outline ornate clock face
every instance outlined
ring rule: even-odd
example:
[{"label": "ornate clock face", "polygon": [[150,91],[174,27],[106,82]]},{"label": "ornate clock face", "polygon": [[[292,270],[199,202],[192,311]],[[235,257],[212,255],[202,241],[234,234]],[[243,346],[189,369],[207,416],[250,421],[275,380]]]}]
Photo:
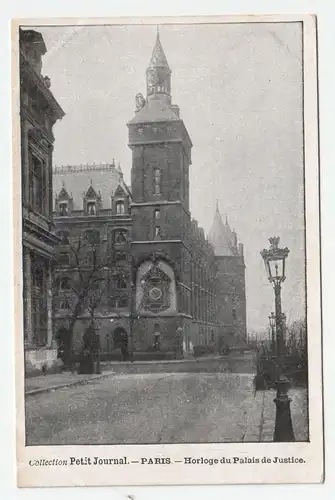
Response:
[{"label": "ornate clock face", "polygon": [[157,264],[153,264],[152,266],[141,282],[143,289],[143,309],[156,313],[162,312],[170,307],[171,300],[170,293],[170,278],[161,270]]},{"label": "ornate clock face", "polygon": [[155,301],[159,300],[162,296],[162,291],[161,289],[157,287],[154,287],[150,289],[149,294],[150,298]]}]

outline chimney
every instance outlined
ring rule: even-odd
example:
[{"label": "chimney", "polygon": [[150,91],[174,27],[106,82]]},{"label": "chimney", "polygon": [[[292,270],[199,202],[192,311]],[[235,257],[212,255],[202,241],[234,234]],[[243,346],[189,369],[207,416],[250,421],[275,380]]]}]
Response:
[{"label": "chimney", "polygon": [[238,248],[239,254],[242,258],[244,255],[244,247],[242,243],[239,243]]}]

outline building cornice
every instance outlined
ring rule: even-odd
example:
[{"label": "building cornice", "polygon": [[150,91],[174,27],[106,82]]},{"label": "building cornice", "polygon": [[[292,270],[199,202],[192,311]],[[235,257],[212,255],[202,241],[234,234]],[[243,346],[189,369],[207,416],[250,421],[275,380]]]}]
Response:
[{"label": "building cornice", "polygon": [[54,216],[54,225],[71,224],[82,224],[93,223],[97,224],[104,223],[113,223],[116,225],[126,225],[132,223],[132,217],[122,217],[115,215],[103,215],[99,214],[101,215],[93,216],[76,215],[62,216],[60,217]]},{"label": "building cornice", "polygon": [[38,253],[42,256],[48,259],[52,259],[54,255],[54,242],[51,242],[51,244],[47,244],[47,243],[42,241],[29,232],[23,231],[23,245],[28,248]]},{"label": "building cornice", "polygon": [[30,80],[34,83],[48,103],[49,107],[53,111],[55,119],[60,119],[64,117],[65,113],[55,98],[52,93],[45,84],[40,75],[34,70],[24,54],[24,52],[20,49],[20,64],[21,72],[26,74]]}]

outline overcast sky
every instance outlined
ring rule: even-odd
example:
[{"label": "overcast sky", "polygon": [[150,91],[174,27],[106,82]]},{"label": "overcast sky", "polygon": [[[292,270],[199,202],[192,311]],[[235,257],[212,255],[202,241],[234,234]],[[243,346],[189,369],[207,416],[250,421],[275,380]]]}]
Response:
[{"label": "overcast sky", "polygon": [[[190,190],[192,214],[208,233],[214,215],[217,198],[223,216],[227,213],[231,228],[235,228],[245,248],[248,324],[249,331],[267,327],[269,313],[274,310],[273,291],[266,277],[260,250],[268,246],[268,237],[278,235],[282,245],[291,248],[287,263],[287,279],[283,286],[283,310],[291,321],[304,316],[304,303],[303,135],[302,120],[302,52],[301,25],[297,23],[185,25],[160,25],[161,41],[172,72],[172,100],[180,106],[181,114],[193,142]],[[133,117],[136,93],[146,93],[145,73],[155,41],[157,26],[140,25],[134,26],[35,28],[43,34],[48,51],[44,57],[43,72],[51,78],[51,89],[67,115],[54,128],[55,138],[54,165],[120,161],[126,181],[130,180],[131,152],[127,145],[128,141],[126,123]]]}]

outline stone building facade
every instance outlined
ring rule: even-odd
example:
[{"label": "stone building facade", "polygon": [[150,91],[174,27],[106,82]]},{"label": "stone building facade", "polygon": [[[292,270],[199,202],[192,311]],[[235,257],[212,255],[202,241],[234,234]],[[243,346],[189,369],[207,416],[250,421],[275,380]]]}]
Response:
[{"label": "stone building facade", "polygon": [[[177,106],[171,101],[171,72],[158,35],[146,75],[147,97],[137,94],[135,116],[128,122],[129,144],[132,154],[131,187],[125,186],[121,169],[114,164],[104,165],[60,167],[54,170],[55,220],[57,231],[64,243],[58,247],[57,268],[60,283],[55,304],[56,322],[59,328],[68,328],[70,313],[76,300],[70,287],[64,289],[62,277],[77,272],[78,264],[73,256],[73,247],[80,241],[87,241],[87,231],[96,231],[96,252],[100,252],[100,269],[95,270],[103,276],[100,282],[103,289],[94,313],[94,320],[100,333],[101,351],[111,356],[119,349],[121,338],[126,337],[130,351],[137,357],[150,353],[154,357],[178,357],[191,353],[196,346],[202,346],[212,352],[218,351],[225,343],[226,326],[221,323],[227,319],[221,312],[221,301],[227,294],[226,285],[218,286],[218,279],[226,280],[226,270],[222,266],[222,256],[215,253],[215,247],[206,238],[203,230],[191,217],[189,202],[191,155],[192,143]],[[79,348],[85,326],[92,316],[89,305],[85,303],[75,323],[74,344]],[[92,270],[92,264],[84,256],[83,251],[81,269]],[[69,299],[64,307],[64,295]],[[86,250],[93,251],[89,243]]]},{"label": "stone building facade", "polygon": [[217,266],[216,295],[218,304],[222,305],[217,309],[217,319],[221,326],[221,334],[225,344],[229,346],[243,345],[247,343],[246,316],[245,264],[243,244],[238,242],[237,235],[235,231],[230,228],[227,217],[224,224],[217,206],[213,223],[209,232],[208,238],[214,249]]},{"label": "stone building facade", "polygon": [[65,115],[50,89],[50,79],[42,74],[42,56],[47,52],[42,35],[34,30],[20,30],[19,36],[20,52],[20,98],[21,144],[22,202],[23,266],[24,337],[26,369],[31,371],[50,366],[55,362],[57,351],[53,343],[52,306],[52,277],[51,264],[58,239],[53,232],[52,214],[53,208],[52,167],[52,159],[54,138],[52,130],[54,124]]}]

